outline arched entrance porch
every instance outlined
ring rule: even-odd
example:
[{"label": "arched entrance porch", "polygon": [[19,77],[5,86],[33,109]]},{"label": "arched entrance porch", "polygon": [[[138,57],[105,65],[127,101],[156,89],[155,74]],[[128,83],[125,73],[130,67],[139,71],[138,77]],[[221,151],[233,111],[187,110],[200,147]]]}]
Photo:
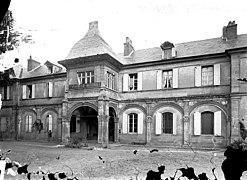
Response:
[{"label": "arched entrance porch", "polygon": [[98,120],[97,115],[98,117],[98,112],[94,109],[92,107],[86,106],[81,106],[73,111],[70,118],[70,137],[73,138],[77,138],[83,141],[93,140],[97,141],[98,137]]}]

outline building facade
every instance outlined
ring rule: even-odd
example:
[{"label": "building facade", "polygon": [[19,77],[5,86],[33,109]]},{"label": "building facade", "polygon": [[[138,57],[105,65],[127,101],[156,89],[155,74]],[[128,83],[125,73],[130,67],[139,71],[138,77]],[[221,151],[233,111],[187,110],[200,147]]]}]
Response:
[{"label": "building facade", "polygon": [[85,36],[74,45],[65,59],[58,62],[62,67],[47,61],[43,66],[29,57],[27,70],[15,65],[7,83],[2,83],[3,106],[0,112],[1,122],[1,139],[11,139],[50,140],[66,142],[76,137],[82,141],[94,141],[106,146],[110,143],[125,143],[146,144],[177,147],[190,146],[201,148],[209,148],[224,147],[235,139],[240,137],[238,124],[239,120],[247,119],[246,107],[247,103],[247,83],[237,80],[247,76],[247,34],[238,35],[236,22],[231,22],[223,28],[222,37],[210,39],[177,44],[166,41],[159,47],[140,50],[135,50],[130,39],[126,38],[124,45],[124,54],[115,54],[111,48],[100,35],[98,28],[98,22],[90,22],[88,31]]}]

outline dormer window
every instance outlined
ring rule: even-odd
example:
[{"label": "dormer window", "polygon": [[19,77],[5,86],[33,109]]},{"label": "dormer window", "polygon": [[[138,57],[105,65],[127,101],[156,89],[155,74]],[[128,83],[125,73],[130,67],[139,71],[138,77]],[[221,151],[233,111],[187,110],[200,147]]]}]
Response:
[{"label": "dormer window", "polygon": [[162,50],[162,59],[170,59],[176,57],[176,51],[174,46],[173,43],[169,42],[170,41],[166,41],[160,46]]}]

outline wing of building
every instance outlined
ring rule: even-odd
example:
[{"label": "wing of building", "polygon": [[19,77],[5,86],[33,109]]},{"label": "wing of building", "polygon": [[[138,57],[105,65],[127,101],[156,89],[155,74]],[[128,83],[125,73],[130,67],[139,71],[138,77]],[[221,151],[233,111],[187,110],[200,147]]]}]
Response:
[{"label": "wing of building", "polygon": [[211,148],[224,147],[240,136],[238,121],[247,118],[246,106],[247,102],[247,82],[238,80],[247,76],[247,34],[237,35],[237,24],[233,21],[223,28],[222,37],[176,44],[165,40],[160,46],[147,49],[135,50],[130,38],[126,37],[123,54],[115,54],[113,50],[101,36],[98,27],[98,22],[90,22],[88,31],[85,36],[72,47],[67,57],[55,64],[48,61],[43,65],[29,57],[27,69],[17,65],[5,71],[9,78],[1,80],[2,97],[3,103],[0,112],[0,139],[32,140],[43,141],[49,140],[67,142],[74,138],[84,141],[92,141],[106,146],[111,143],[149,144],[154,145],[180,147],[191,145],[200,148]]}]

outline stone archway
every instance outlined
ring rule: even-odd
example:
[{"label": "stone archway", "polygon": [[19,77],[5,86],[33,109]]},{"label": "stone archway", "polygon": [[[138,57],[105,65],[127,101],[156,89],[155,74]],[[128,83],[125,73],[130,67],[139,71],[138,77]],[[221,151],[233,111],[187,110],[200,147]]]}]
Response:
[{"label": "stone archway", "polygon": [[71,113],[70,122],[70,137],[73,138],[77,138],[80,140],[85,141],[89,141],[94,140],[92,141],[97,141],[98,137],[98,120],[97,115],[98,117],[98,112],[94,109],[92,107],[86,106],[81,106],[76,109]]}]

